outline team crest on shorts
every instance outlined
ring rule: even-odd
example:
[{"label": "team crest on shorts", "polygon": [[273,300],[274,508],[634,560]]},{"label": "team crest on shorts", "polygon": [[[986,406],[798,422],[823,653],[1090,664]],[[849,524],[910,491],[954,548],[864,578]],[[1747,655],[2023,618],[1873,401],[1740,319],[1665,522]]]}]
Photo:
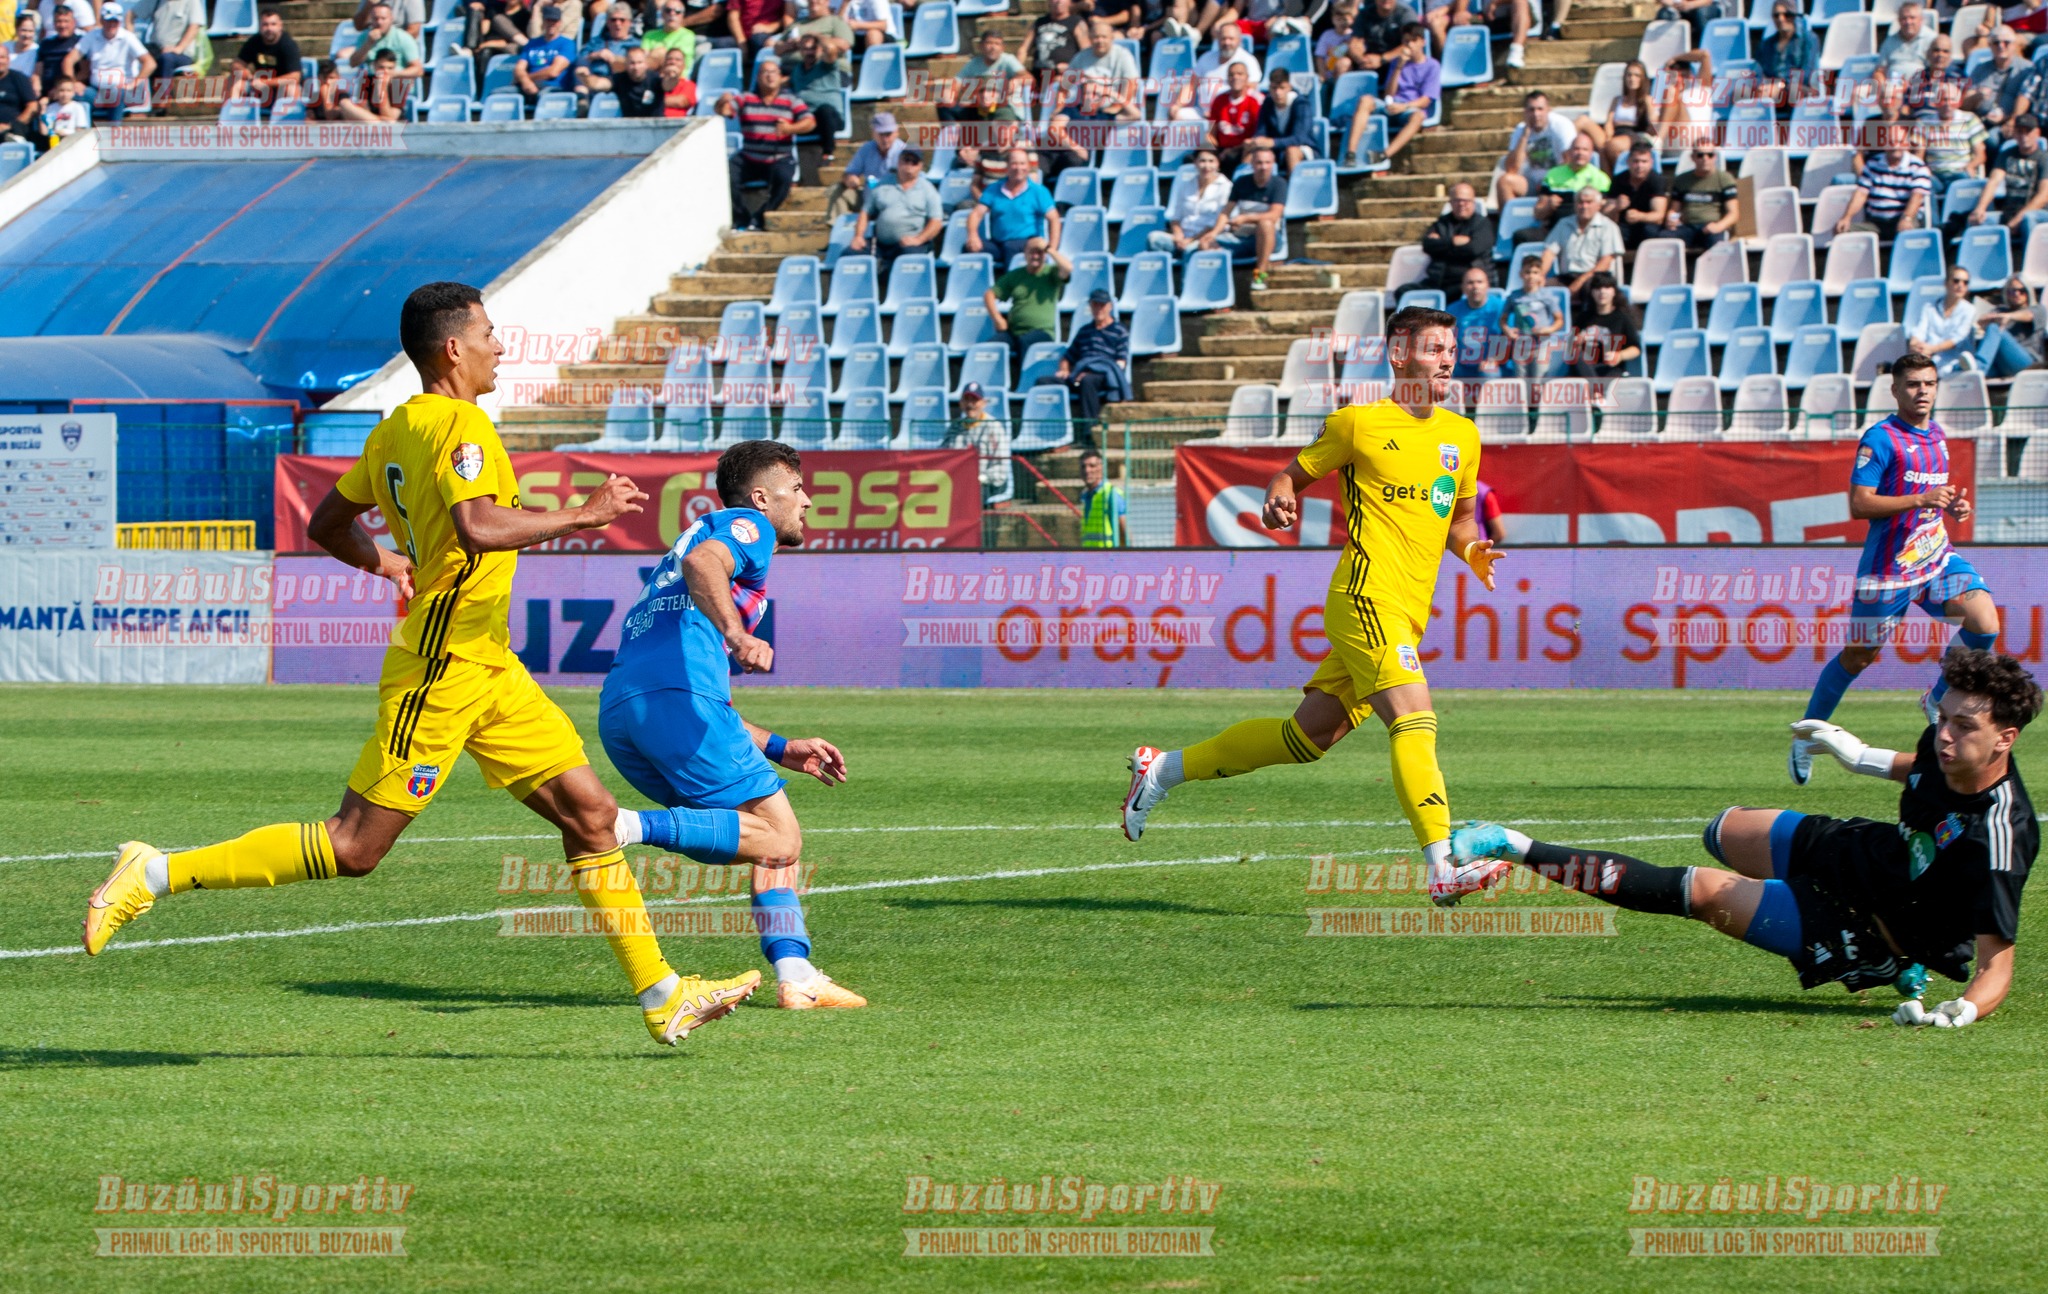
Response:
[{"label": "team crest on shorts", "polygon": [[1396,650],[1397,659],[1403,668],[1412,672],[1420,672],[1421,667],[1417,650],[1412,645],[1403,643],[1398,646]]},{"label": "team crest on shorts", "polygon": [[464,442],[457,445],[451,452],[451,464],[456,474],[465,481],[475,481],[481,473],[484,459],[481,448],[474,443]]},{"label": "team crest on shorts", "polygon": [[438,766],[429,764],[414,764],[407,789],[410,795],[417,799],[424,799],[433,792],[441,770]]},{"label": "team crest on shorts", "polygon": [[1445,472],[1454,472],[1458,470],[1460,459],[1459,447],[1455,444],[1443,443],[1439,445],[1440,464]]},{"label": "team crest on shorts", "polygon": [[1958,815],[1951,813],[1939,824],[1935,832],[1935,840],[1938,848],[1946,848],[1964,835],[1965,828]]},{"label": "team crest on shorts", "polygon": [[732,535],[743,544],[753,544],[759,539],[759,530],[750,520],[743,518],[733,520],[730,527]]}]

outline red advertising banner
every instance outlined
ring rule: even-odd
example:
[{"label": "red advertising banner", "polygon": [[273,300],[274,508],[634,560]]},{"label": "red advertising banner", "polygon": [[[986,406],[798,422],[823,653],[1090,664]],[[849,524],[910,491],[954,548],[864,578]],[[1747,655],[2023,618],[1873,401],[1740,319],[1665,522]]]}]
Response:
[{"label": "red advertising banner", "polygon": [[[1865,526],[1848,518],[1848,481],[1856,450],[1850,441],[1485,446],[1480,477],[1501,499],[1508,542],[1527,544],[1861,543]],[[1196,445],[1177,450],[1176,544],[1185,547],[1342,546],[1346,530],[1336,475],[1318,481],[1304,496],[1301,523],[1288,532],[1268,532],[1258,523],[1266,483],[1294,457],[1292,450]],[[1975,481],[1974,442],[1950,439],[1951,480]],[[1971,540],[1972,524],[1949,522],[1952,539]]]},{"label": "red advertising banner", "polygon": [[[806,525],[806,548],[833,550],[979,548],[982,516],[977,453],[968,449],[920,451],[812,452],[803,455],[804,478],[813,503]],[[641,513],[622,518],[604,530],[577,533],[531,551],[651,553],[665,550],[697,517],[721,507],[712,481],[717,454],[677,453],[655,455],[525,452],[511,454],[522,507],[549,511],[577,505],[611,473],[628,476],[650,496]],[[346,457],[279,456],[275,480],[276,547],[279,552],[312,552],[305,527],[312,510],[355,461]],[[374,537],[384,534],[383,516],[373,509],[362,520]]]}]

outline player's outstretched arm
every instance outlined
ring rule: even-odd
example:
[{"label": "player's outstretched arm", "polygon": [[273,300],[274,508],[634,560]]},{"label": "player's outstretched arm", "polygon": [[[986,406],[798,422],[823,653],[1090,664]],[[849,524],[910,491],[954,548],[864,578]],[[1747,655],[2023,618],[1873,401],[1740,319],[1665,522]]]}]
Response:
[{"label": "player's outstretched arm", "polygon": [[1496,589],[1492,566],[1504,555],[1494,548],[1494,541],[1484,533],[1477,520],[1477,497],[1473,496],[1458,500],[1446,542],[1446,548],[1468,564],[1489,591]]},{"label": "player's outstretched arm", "polygon": [[[843,783],[847,780],[845,758],[832,743],[819,738],[785,739],[780,759],[775,761],[786,769],[807,774],[829,786]],[[742,722],[757,748],[767,753],[772,733],[742,718]]]},{"label": "player's outstretched arm", "polygon": [[377,545],[356,520],[375,505],[354,502],[331,488],[315,509],[307,523],[307,536],[339,561],[387,579],[396,585],[400,599],[409,600],[414,594],[412,562],[403,554]]},{"label": "player's outstretched arm", "polygon": [[1798,737],[1816,743],[1834,757],[1846,771],[1903,783],[1909,779],[1914,760],[1913,754],[1870,746],[1845,729],[1824,720],[1804,719],[1789,725]]},{"label": "player's outstretched arm", "polygon": [[627,477],[612,475],[577,507],[550,512],[532,511],[500,505],[494,499],[482,497],[457,502],[451,509],[451,518],[463,550],[471,554],[522,549],[585,529],[603,528],[621,516],[642,511],[641,502],[648,497]]},{"label": "player's outstretched arm", "polygon": [[1977,935],[1975,952],[1977,969],[1961,997],[1940,1004],[1929,1012],[1920,1001],[1911,999],[1902,1004],[1894,1014],[1894,1021],[1903,1025],[1929,1024],[1943,1028],[1960,1028],[1991,1014],[2003,1001],[2009,991],[2013,976],[2014,944],[1996,935]]},{"label": "player's outstretched arm", "polygon": [[769,644],[749,633],[732,598],[732,578],[737,564],[724,541],[713,538],[700,543],[682,560],[685,581],[697,607],[720,633],[733,657],[746,672],[765,672],[772,667],[773,649]]}]

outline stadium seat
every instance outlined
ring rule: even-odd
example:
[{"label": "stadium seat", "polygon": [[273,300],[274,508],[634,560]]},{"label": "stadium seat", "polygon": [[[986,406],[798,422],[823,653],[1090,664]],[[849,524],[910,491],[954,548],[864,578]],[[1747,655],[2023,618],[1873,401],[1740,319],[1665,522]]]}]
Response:
[{"label": "stadium seat", "polygon": [[1487,379],[1482,386],[1472,416],[1484,443],[1506,440],[1526,441],[1530,431],[1528,412],[1530,396],[1528,382],[1518,378]]},{"label": "stadium seat", "polygon": [[485,123],[505,123],[523,121],[525,117],[525,102],[517,92],[500,92],[488,95],[483,102],[480,120]]},{"label": "stadium seat", "polygon": [[765,313],[762,303],[741,301],[728,303],[721,313],[719,333],[710,357],[715,361],[745,360],[763,349],[765,329]]},{"label": "stadium seat", "polygon": [[1112,253],[1112,261],[1121,264],[1127,263],[1148,250],[1149,236],[1152,232],[1164,232],[1167,226],[1166,207],[1158,205],[1136,207],[1126,214],[1119,228],[1118,237]]},{"label": "stadium seat", "polygon": [[[1738,173],[1739,178],[1750,178],[1759,195],[1770,189],[1790,186],[1790,171],[1786,150],[1781,147],[1760,147],[1751,149],[1744,154]],[[1801,232],[1798,227],[1775,232]],[[1794,187],[1793,191],[1795,202],[1799,193]]]},{"label": "stadium seat", "polygon": [[1536,199],[1532,197],[1513,198],[1503,205],[1496,227],[1496,237],[1493,259],[1497,261],[1506,261],[1514,249],[1513,234],[1535,223],[1534,211]]},{"label": "stadium seat", "polygon": [[1441,57],[1440,86],[1445,89],[1488,83],[1494,79],[1494,71],[1487,29],[1483,26],[1469,25],[1450,28],[1444,42]]},{"label": "stadium seat", "polygon": [[590,99],[586,119],[591,120],[609,120],[622,118],[622,107],[616,94],[609,91],[593,93]]},{"label": "stadium seat", "polygon": [[1942,378],[1937,393],[1934,414],[1949,435],[1974,436],[1992,428],[1992,410],[1991,401],[1984,373],[1975,370],[1959,369]]},{"label": "stadium seat", "polygon": [[993,285],[995,277],[990,253],[970,253],[957,258],[948,269],[945,291],[939,302],[940,315],[949,316],[955,314],[961,305],[971,302],[982,302],[984,293]]},{"label": "stadium seat", "polygon": [[1353,390],[1376,384],[1381,395],[1393,378],[1384,336],[1376,332],[1355,337],[1347,350],[1332,350],[1331,363],[1342,362],[1337,376],[1340,385]]},{"label": "stadium seat", "polygon": [[1281,434],[1281,404],[1277,388],[1267,384],[1247,384],[1233,390],[1223,432],[1215,441],[1228,444],[1252,445],[1277,441]]},{"label": "stadium seat", "polygon": [[1775,351],[1770,330],[1760,327],[1737,330],[1725,349],[1718,370],[1718,379],[1721,390],[1732,391],[1738,389],[1744,379],[1752,375],[1776,373]]},{"label": "stadium seat", "polygon": [[1340,395],[1330,384],[1312,384],[1300,388],[1287,402],[1287,411],[1279,443],[1288,446],[1303,446],[1313,443],[1321,433],[1328,415],[1344,405]]},{"label": "stadium seat", "polygon": [[[1387,117],[1376,112],[1369,120],[1359,140],[1357,152],[1352,158],[1339,158],[1337,169],[1340,174],[1378,173],[1390,170],[1393,164],[1385,155],[1389,147],[1389,131]],[[1380,155],[1381,160],[1369,164],[1358,159],[1374,154]]]},{"label": "stadium seat", "polygon": [[1290,342],[1284,358],[1282,372],[1276,386],[1279,398],[1284,401],[1292,399],[1304,386],[1330,385],[1333,379],[1333,358],[1330,346],[1314,338],[1295,338]]},{"label": "stadium seat", "polygon": [[1841,240],[1867,236],[1874,239],[1875,234],[1859,233],[1836,234],[1835,226],[1848,212],[1854,194],[1858,191],[1854,184],[1846,185],[1834,185],[1824,190],[1815,202],[1811,220],[1812,235],[1817,249],[1830,249]]},{"label": "stadium seat", "polygon": [[1638,246],[1629,284],[1629,299],[1638,306],[1646,304],[1657,287],[1686,283],[1686,262],[1684,241],[1673,238],[1652,238],[1644,241]]},{"label": "stadium seat", "polygon": [[1134,212],[1157,204],[1157,171],[1150,166],[1138,165],[1127,169],[1117,175],[1112,184],[1106,211],[1110,223],[1121,223]]},{"label": "stadium seat", "polygon": [[1888,364],[1906,353],[1904,329],[1897,325],[1875,323],[1866,327],[1858,339],[1848,371],[1853,382],[1858,388],[1870,386],[1876,381],[1879,365]]},{"label": "stadium seat", "polygon": [[1733,103],[1720,126],[1725,133],[1724,157],[1730,160],[1744,158],[1751,149],[1775,147],[1780,140],[1774,107],[1768,101],[1749,100]]},{"label": "stadium seat", "polygon": [[1799,329],[1790,347],[1784,376],[1788,390],[1801,391],[1818,375],[1839,373],[1841,369],[1840,347],[1835,329],[1824,324]]},{"label": "stadium seat", "polygon": [[1738,329],[1757,326],[1761,323],[1761,299],[1755,284],[1738,283],[1725,286],[1712,302],[1706,327],[1707,338],[1710,345],[1725,346]]},{"label": "stadium seat", "polygon": [[304,99],[293,99],[275,103],[271,110],[269,121],[272,125],[279,125],[293,123],[302,123],[307,121],[307,106]]},{"label": "stadium seat", "polygon": [[258,17],[256,0],[214,0],[212,20],[207,30],[208,37],[247,36],[256,34],[258,27]]},{"label": "stadium seat", "polygon": [[1065,214],[1061,224],[1059,249],[1062,255],[1070,259],[1078,255],[1109,250],[1106,213],[1099,204],[1070,207]]},{"label": "stadium seat", "polygon": [[950,388],[950,394],[956,401],[967,383],[979,383],[985,391],[1006,391],[1010,388],[1009,369],[1011,351],[1007,342],[979,343],[968,348],[962,361],[959,378]]},{"label": "stadium seat", "polygon": [[1200,250],[1189,256],[1184,266],[1181,291],[1178,298],[1179,310],[1186,314],[1233,308],[1235,303],[1234,277],[1229,253],[1221,250]]},{"label": "stadium seat", "polygon": [[1584,378],[1558,378],[1541,382],[1535,390],[1536,418],[1530,438],[1532,443],[1556,443],[1583,442],[1591,438],[1593,421],[1590,383]]},{"label": "stadium seat", "polygon": [[824,353],[822,318],[816,305],[794,305],[785,310],[769,334],[771,359],[779,363],[786,363]]},{"label": "stadium seat", "polygon": [[1195,40],[1176,37],[1159,40],[1154,44],[1146,71],[1147,78],[1155,84],[1163,84],[1173,78],[1184,78],[1192,72],[1196,59]]},{"label": "stadium seat", "polygon": [[2005,435],[2036,436],[2048,431],[2048,369],[2028,369],[2015,376],[2006,393],[2006,403],[1997,429]]},{"label": "stadium seat", "polygon": [[1884,279],[1868,278],[1850,283],[1842,294],[1834,327],[1839,340],[1852,341],[1860,336],[1863,329],[1872,323],[1893,323],[1890,294]]},{"label": "stadium seat", "polygon": [[[1301,162],[1287,179],[1288,191],[1284,214],[1286,220],[1295,220],[1337,215],[1339,210],[1338,172],[1335,163],[1325,159],[1309,159]],[[1284,224],[1280,230],[1283,247],[1285,231]],[[1284,254],[1275,259],[1285,259]]]},{"label": "stadium seat", "polygon": [[828,297],[821,311],[826,317],[835,316],[846,307],[857,303],[878,304],[875,258],[870,254],[849,254],[841,257],[832,271]]},{"label": "stadium seat", "polygon": [[[935,299],[907,299],[899,305],[889,332],[887,347],[890,358],[901,360],[907,358],[913,346],[941,343],[941,322]],[[905,262],[899,259],[895,268],[899,273]]]},{"label": "stadium seat", "polygon": [[261,120],[262,104],[260,100],[252,98],[223,100],[218,115],[218,125],[249,125],[258,124]]},{"label": "stadium seat", "polygon": [[1657,411],[1656,390],[1647,378],[1628,377],[1615,379],[1609,383],[1606,401],[1599,406],[1599,419],[1596,433],[1599,437],[1629,440],[1654,440],[1657,429]]},{"label": "stadium seat", "polygon": [[899,365],[896,383],[888,393],[891,403],[902,403],[913,390],[934,387],[951,388],[949,358],[946,346],[936,341],[911,346]]},{"label": "stadium seat", "polygon": [[1787,185],[1767,188],[1758,187],[1756,194],[1756,216],[1759,232],[1757,236],[1747,240],[1751,249],[1767,249],[1773,239],[1781,236],[1798,237],[1803,236],[1800,205],[1796,188]]},{"label": "stadium seat", "polygon": [[1871,15],[1862,13],[1837,14],[1828,25],[1821,49],[1819,66],[1825,72],[1841,72],[1850,58],[1875,54],[1874,26]]},{"label": "stadium seat", "polygon": [[1909,327],[1918,316],[1923,306],[1940,304],[1944,294],[1944,278],[1937,276],[1925,276],[1916,280],[1903,301],[1899,303],[1898,322]]},{"label": "stadium seat", "polygon": [[1808,439],[1829,439],[1838,434],[1855,434],[1858,429],[1855,419],[1854,387],[1847,373],[1834,372],[1816,375],[1806,386],[1798,402],[1794,433]]},{"label": "stadium seat", "polygon": [[1771,238],[1765,248],[1758,276],[1758,287],[1763,298],[1773,300],[1787,283],[1815,279],[1812,239],[1806,234],[1782,234]]},{"label": "stadium seat", "polygon": [[1129,354],[1134,357],[1144,355],[1177,353],[1181,348],[1180,312],[1176,300],[1166,296],[1150,296],[1139,300],[1132,314],[1128,328],[1130,337]]},{"label": "stadium seat", "polygon": [[778,384],[788,390],[806,390],[814,388],[821,393],[821,398],[829,400],[831,396],[830,365],[823,345],[821,340],[800,358],[793,355],[784,365],[778,377]]},{"label": "stadium seat", "polygon": [[1393,291],[1410,284],[1422,281],[1429,264],[1429,259],[1419,243],[1398,246],[1389,263],[1386,281],[1387,291]]},{"label": "stadium seat", "polygon": [[[1967,214],[1972,209],[1986,187],[1986,180],[1981,178],[1965,177],[1951,181],[1943,194],[1935,224],[1945,227],[1950,221]],[[2001,181],[2000,192],[2004,188]]]},{"label": "stadium seat", "polygon": [[700,375],[693,381],[664,383],[664,406],[659,443],[654,447],[671,452],[708,449],[714,437],[710,408],[711,389],[707,376]]},{"label": "stadium seat", "polygon": [[905,398],[899,433],[892,447],[906,450],[943,448],[952,432],[950,406],[944,386],[934,386],[914,390]]},{"label": "stadium seat", "polygon": [[1680,379],[1693,376],[1709,376],[1712,372],[1704,330],[1682,329],[1673,332],[1658,352],[1654,378],[1655,386],[1660,394],[1669,394]]},{"label": "stadium seat", "polygon": [[1024,405],[1016,424],[1011,446],[1013,453],[1033,452],[1061,447],[1073,443],[1073,432],[1070,408],[1070,393],[1066,385],[1054,383],[1034,386],[1024,392]]},{"label": "stadium seat", "polygon": [[1789,346],[1800,328],[1810,326],[1822,326],[1828,323],[1825,298],[1820,283],[1811,279],[1785,284],[1774,304],[1769,331],[1773,343]]},{"label": "stadium seat", "polygon": [[1010,0],[955,0],[956,12],[962,17],[974,17],[1010,13]]},{"label": "stadium seat", "polygon": [[[1152,151],[1148,144],[1120,144],[1105,147],[1101,152],[1095,169],[1103,181],[1112,185],[1124,175],[1132,172],[1152,169]],[[1153,198],[1146,201],[1156,201],[1156,187]]]},{"label": "stadium seat", "polygon": [[2037,293],[2048,287],[2048,222],[2034,224],[2028,231],[2023,262],[2019,272],[2022,279]]},{"label": "stadium seat", "polygon": [[905,305],[918,302],[929,303],[936,307],[938,296],[936,285],[937,264],[930,255],[905,255],[896,260],[891,268],[884,298],[880,304],[880,311],[886,318],[898,314]]},{"label": "stadium seat", "polygon": [[1698,327],[1696,302],[1691,286],[1683,283],[1662,285],[1654,291],[1644,309],[1640,325],[1641,342],[1647,347],[1661,346],[1673,329]]},{"label": "stadium seat", "polygon": [[816,386],[793,389],[789,397],[780,407],[775,438],[800,451],[824,450],[830,446],[831,420],[825,401],[825,392]]},{"label": "stadium seat", "polygon": [[1666,415],[1660,440],[1686,442],[1718,439],[1722,431],[1722,405],[1720,388],[1712,376],[1687,376],[1674,383],[1667,400]]},{"label": "stadium seat", "polygon": [[2009,229],[2000,223],[1970,227],[1962,233],[1956,251],[1956,264],[1970,272],[1972,292],[1988,292],[1997,290],[2011,277],[2013,269]]},{"label": "stadium seat", "polygon": [[866,102],[900,99],[906,94],[908,81],[904,52],[900,45],[886,43],[867,47],[860,58],[857,82],[850,95],[854,102]]},{"label": "stadium seat", "polygon": [[549,90],[541,92],[536,102],[532,119],[536,121],[563,120],[576,119],[578,106],[577,96],[573,91]]},{"label": "stadium seat", "polygon": [[1054,183],[1053,194],[1055,202],[1062,210],[1074,206],[1097,206],[1101,204],[1101,182],[1098,172],[1091,166],[1073,166],[1061,171]]},{"label": "stadium seat", "polygon": [[817,256],[791,254],[781,257],[770,299],[763,309],[768,317],[777,317],[791,306],[801,305],[818,306],[822,304],[820,289],[821,266]]},{"label": "stadium seat", "polygon": [[[1115,306],[1118,312],[1127,315],[1133,313],[1141,299],[1153,295],[1175,296],[1174,259],[1172,253],[1145,251],[1133,258],[1124,275],[1121,293]],[[1085,295],[1075,301],[1073,308],[1078,310],[1085,302]],[[1063,295],[1061,309],[1068,309],[1067,300]]]},{"label": "stadium seat", "polygon": [[[693,76],[699,97],[697,115],[712,115],[719,97],[727,93],[740,94],[746,92],[741,51],[735,48],[715,48],[704,52],[699,56]],[[705,104],[712,105],[712,111],[707,111]]]},{"label": "stadium seat", "polygon": [[474,110],[473,102],[466,98],[443,97],[431,100],[426,105],[426,121],[433,124],[464,124],[471,121]]},{"label": "stadium seat", "polygon": [[[479,96],[485,98],[500,92],[517,91],[513,76],[512,65],[516,61],[511,54],[493,55],[487,63]],[[439,66],[444,67],[454,60],[447,60]]]},{"label": "stadium seat", "polygon": [[849,357],[857,345],[881,344],[881,318],[877,303],[870,300],[846,303],[838,312],[827,353],[831,359],[843,360]]},{"label": "stadium seat", "polygon": [[1749,282],[1747,256],[1740,241],[1730,239],[1716,245],[1700,255],[1693,267],[1692,281],[1697,298],[1703,301],[1712,301],[1724,285]]},{"label": "stadium seat", "polygon": [[905,53],[910,58],[924,58],[955,55],[960,52],[957,10],[951,0],[920,0],[912,12],[912,23]]},{"label": "stadium seat", "polygon": [[1445,307],[1445,294],[1440,289],[1407,289],[1400,293],[1395,302],[1395,311],[1411,307],[1441,310]]},{"label": "stadium seat", "polygon": [[892,434],[885,392],[877,388],[852,392],[843,405],[835,448],[845,450],[880,450],[890,448]]},{"label": "stadium seat", "polygon": [[1894,295],[1903,295],[1911,290],[1916,279],[1929,276],[1939,278],[1945,274],[1946,264],[1939,230],[1909,229],[1898,232],[1891,251],[1887,277],[1890,290]]},{"label": "stadium seat", "polygon": [[1743,18],[1721,18],[1705,23],[1702,48],[1711,56],[1715,67],[1722,67],[1732,60],[1747,59],[1749,55],[1748,27]]},{"label": "stadium seat", "polygon": [[[1802,203],[1816,203],[1832,188],[1851,187],[1835,183],[1837,176],[1848,176],[1853,185],[1855,174],[1853,166],[1855,150],[1843,146],[1817,148],[1808,153],[1802,168],[1798,187]],[[1817,212],[1811,227],[1817,235],[1821,232],[1821,223]]]},{"label": "stadium seat", "polygon": [[1585,114],[1593,117],[1602,125],[1608,124],[1611,103],[1622,87],[1626,71],[1626,62],[1611,61],[1598,64],[1592,78]]},{"label": "stadium seat", "polygon": [[1024,401],[1027,392],[1035,387],[1041,378],[1049,378],[1054,376],[1067,348],[1058,342],[1039,342],[1028,348],[1020,367],[1017,383],[1011,389],[1010,398],[1014,401]]},{"label": "stadium seat", "polygon": [[1803,98],[1794,105],[1786,130],[1785,149],[1793,156],[1817,156],[1823,150],[1841,149],[1847,142],[1846,129],[1839,116],[1832,95],[1819,95]]},{"label": "stadium seat", "polygon": [[626,452],[643,451],[651,447],[656,435],[656,416],[652,392],[647,387],[619,387],[607,407],[604,429],[599,440],[592,445],[602,452]]},{"label": "stadium seat", "polygon": [[886,391],[889,372],[886,348],[877,342],[850,347],[847,354],[841,360],[838,385],[831,392],[830,399],[835,403],[844,403],[855,393],[863,391]]},{"label": "stadium seat", "polygon": [[1332,330],[1334,337],[1333,343],[1340,349],[1347,349],[1350,343],[1347,339],[1383,334],[1384,294],[1377,289],[1349,290],[1341,298],[1335,314]]},{"label": "stadium seat", "polygon": [[1684,21],[1654,20],[1644,25],[1637,57],[1646,67],[1661,70],[1675,57],[1684,53],[1692,45],[1690,27]]},{"label": "stadium seat", "polygon": [[1871,231],[1859,231],[1836,236],[1830,244],[1822,278],[1825,295],[1840,296],[1851,284],[1880,278],[1878,236]]},{"label": "stadium seat", "polygon": [[1774,374],[1754,374],[1744,379],[1736,390],[1732,417],[1726,435],[1730,440],[1751,440],[1782,437],[1786,434],[1790,409],[1790,401],[1784,379]]}]

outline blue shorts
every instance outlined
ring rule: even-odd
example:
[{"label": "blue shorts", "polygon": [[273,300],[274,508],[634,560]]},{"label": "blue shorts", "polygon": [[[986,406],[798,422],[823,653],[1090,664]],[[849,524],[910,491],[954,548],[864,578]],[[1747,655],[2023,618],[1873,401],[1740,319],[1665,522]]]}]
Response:
[{"label": "blue shorts", "polygon": [[599,718],[601,742],[615,767],[640,794],[665,807],[732,809],[782,790],[786,784],[753,741],[735,709],[726,700],[677,689],[643,693],[603,704]]},{"label": "blue shorts", "polygon": [[1851,622],[1848,641],[1851,645],[1876,646],[1883,644],[1916,602],[1932,618],[1943,619],[1945,603],[1973,590],[1990,590],[1972,564],[1959,553],[1952,553],[1942,572],[1916,584],[1892,588],[1865,588],[1859,576],[1859,586],[1851,605]]}]

